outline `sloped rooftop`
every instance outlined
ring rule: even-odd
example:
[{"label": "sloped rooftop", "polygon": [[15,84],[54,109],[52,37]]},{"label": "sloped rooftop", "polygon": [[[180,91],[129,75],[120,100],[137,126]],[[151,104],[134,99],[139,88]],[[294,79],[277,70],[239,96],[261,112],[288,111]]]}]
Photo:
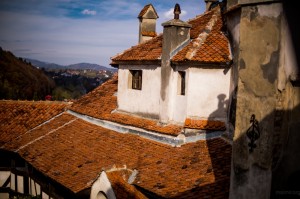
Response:
[{"label": "sloped rooftop", "polygon": [[19,101],[5,100],[1,100],[0,103],[0,146],[9,141],[18,137],[31,129],[36,127],[65,111],[65,109],[71,104],[62,102],[40,101]]},{"label": "sloped rooftop", "polygon": [[[223,26],[223,22],[221,16],[220,9],[221,8],[217,7],[213,9],[188,21],[188,23],[192,25],[190,32],[190,40],[188,45],[186,46],[176,54],[173,57],[171,61],[179,63],[183,63],[187,61],[204,64],[222,64],[226,65],[231,62],[230,44],[228,39],[222,31]],[[115,65],[127,63],[132,63],[140,61],[158,61],[161,59],[163,34],[157,36],[144,43],[139,44],[130,48],[119,54],[111,58],[111,65]]]},{"label": "sloped rooftop", "polygon": [[[179,198],[200,198],[208,195],[214,198],[228,198],[231,152],[231,145],[220,137],[207,140],[201,140],[175,147],[147,139],[137,135],[116,132],[88,122],[66,112],[60,113],[66,108],[68,104],[53,102],[36,102],[2,101],[2,107],[13,107],[17,111],[29,109],[28,113],[14,117],[2,111],[1,115],[2,121],[10,121],[16,124],[26,119],[45,117],[47,110],[53,114],[44,120],[31,120],[24,123],[25,129],[15,129],[18,135],[2,141],[1,149],[17,153],[26,161],[42,173],[73,192],[77,193],[91,187],[101,171],[109,171],[113,168],[126,168],[139,171],[131,185],[124,181],[116,174],[108,174],[117,196],[123,192],[134,195],[138,198],[143,198],[142,190],[154,197]],[[114,94],[116,90],[117,77],[115,77],[71,105],[71,109],[97,118],[101,118],[116,122],[122,122],[128,125],[135,125],[165,133],[179,131],[182,127],[171,126],[159,127],[142,118],[136,118],[132,116],[124,117],[118,113],[109,113],[116,107]],[[1,125],[1,136],[6,134],[9,130],[4,131],[6,125]]]},{"label": "sloped rooftop", "polygon": [[218,138],[186,144],[179,147],[173,147],[143,138],[136,135],[126,134],[121,134],[84,121],[67,113],[64,113],[58,117],[24,134],[17,139],[7,143],[3,147],[3,149],[16,152],[29,163],[44,174],[72,191],[77,193],[84,189],[89,188],[102,170],[109,170],[112,168],[122,168],[135,169],[139,172],[132,184],[150,192],[154,195],[171,198],[198,198],[207,195],[213,196],[213,198],[227,198],[229,189],[230,164],[231,156],[231,145],[222,139]]},{"label": "sloped rooftop", "polygon": [[[156,198],[228,198],[230,178],[231,152],[231,145],[219,136],[208,139],[196,140],[176,147],[148,139],[138,135],[125,132],[121,133],[115,129],[105,128],[93,121],[99,120],[112,123],[141,129],[163,135],[175,137],[183,133],[184,128],[197,129],[219,130],[223,131],[225,127],[224,123],[206,121],[190,118],[182,126],[173,124],[162,126],[157,121],[123,113],[117,111],[117,75],[113,78],[92,91],[70,105],[65,103],[51,102],[0,101],[0,149],[15,152],[36,169],[74,193],[78,193],[90,187],[102,171],[106,171],[117,197],[126,193],[126,198],[146,198],[150,196]],[[192,26],[190,43],[173,57],[174,62],[194,61],[198,63],[226,63],[230,58],[228,40],[221,31],[222,23],[219,11],[212,10],[189,21]],[[113,58],[112,62],[116,64],[126,61],[160,61],[163,34],[144,43],[131,48]],[[137,175],[128,183],[128,171],[137,170]],[[123,172],[111,171],[120,168]],[[90,120],[84,120],[86,115]]]}]

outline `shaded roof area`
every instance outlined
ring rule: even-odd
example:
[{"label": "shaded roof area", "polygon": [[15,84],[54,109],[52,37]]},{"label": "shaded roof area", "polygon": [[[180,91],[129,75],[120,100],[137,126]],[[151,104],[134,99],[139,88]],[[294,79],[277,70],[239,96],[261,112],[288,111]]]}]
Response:
[{"label": "shaded roof area", "polygon": [[117,93],[117,74],[112,79],[108,81],[84,96],[72,104],[70,110],[99,119],[110,121],[122,124],[129,125],[156,132],[168,135],[172,135],[176,136],[180,134],[184,126],[173,125],[175,124],[169,124],[165,126],[160,125],[157,120],[148,119],[140,117],[133,115],[126,114],[114,111],[117,107],[117,96],[113,94]]},{"label": "shaded roof area", "polygon": [[0,147],[5,143],[11,140],[16,138],[21,135],[33,128],[45,122],[59,114],[63,112],[71,104],[61,102],[39,101],[19,101],[5,100],[1,100],[0,103]]},{"label": "shaded roof area", "polygon": [[[135,186],[147,191],[154,195],[169,198],[202,198],[207,195],[212,196],[212,198],[227,198],[229,190],[231,153],[231,145],[222,139],[218,138],[186,144],[179,147],[174,147],[143,138],[136,135],[118,133],[84,121],[67,113],[65,113],[60,116],[24,134],[17,139],[10,142],[4,145],[4,150],[15,151],[30,164],[44,174],[75,193],[79,192],[90,187],[101,171],[111,170],[111,168],[121,168],[136,169],[138,173],[133,183]],[[121,181],[115,176],[108,177],[113,181],[113,187],[118,187],[117,183]],[[133,186],[130,192],[135,193]],[[127,188],[122,185],[123,192]]]},{"label": "shaded roof area", "polygon": [[[226,64],[231,61],[230,46],[229,40],[224,34],[222,29],[224,24],[222,20],[219,6],[211,10],[188,21],[192,26],[190,30],[190,43],[186,46],[175,55],[173,56],[172,61],[179,63],[183,63],[187,61],[191,61],[196,63],[215,64]],[[156,61],[161,59],[162,49],[162,44],[163,36],[161,33],[159,36],[155,37],[144,43],[139,44],[130,48],[119,54],[111,58],[111,65],[115,65],[119,64],[130,63],[132,64],[138,61]]]}]

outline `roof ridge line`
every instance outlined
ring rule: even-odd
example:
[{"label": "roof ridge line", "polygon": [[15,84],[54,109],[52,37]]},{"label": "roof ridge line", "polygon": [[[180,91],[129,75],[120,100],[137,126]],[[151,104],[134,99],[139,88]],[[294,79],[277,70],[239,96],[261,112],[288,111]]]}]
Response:
[{"label": "roof ridge line", "polygon": [[[60,115],[64,114],[64,111],[58,114],[46,121],[36,126],[25,132],[25,133],[18,136],[14,139],[15,140],[29,133],[39,127],[51,121],[56,118],[62,116]],[[6,145],[12,141],[12,140],[11,140],[7,142],[2,146],[0,148],[4,148],[5,146]]]},{"label": "roof ridge line", "polygon": [[209,34],[212,30],[215,24],[218,19],[217,15],[214,13],[211,18],[207,23],[204,30],[198,35],[198,37],[193,40],[192,43],[191,49],[189,49],[185,56],[186,59],[191,60],[194,56],[196,52],[202,45],[206,40]]},{"label": "roof ridge line", "polygon": [[156,38],[163,36],[163,33],[158,33],[160,34],[156,34],[158,35],[150,39],[145,41],[146,42],[139,43],[136,45],[132,46],[129,48],[120,53],[117,54],[117,55],[110,57],[111,60],[115,59],[115,58],[124,54],[129,51],[142,45],[144,45],[154,40],[154,39],[158,39]]},{"label": "roof ridge line", "polygon": [[33,143],[49,135],[50,134],[51,134],[56,131],[77,120],[79,119],[77,118],[74,119],[68,122],[63,124],[63,125],[60,126],[55,129],[54,129],[47,133],[31,141],[15,150],[14,152],[18,152],[20,150]]}]

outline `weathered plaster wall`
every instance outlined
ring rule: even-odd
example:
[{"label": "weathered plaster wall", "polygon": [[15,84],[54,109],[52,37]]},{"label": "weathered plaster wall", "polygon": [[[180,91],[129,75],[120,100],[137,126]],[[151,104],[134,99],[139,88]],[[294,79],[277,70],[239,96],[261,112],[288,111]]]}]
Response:
[{"label": "weathered plaster wall", "polygon": [[274,147],[273,162],[272,166],[273,170],[272,175],[272,188],[271,197],[273,198],[277,197],[280,198],[293,198],[299,196],[300,184],[300,146],[299,148],[300,138],[299,130],[300,128],[300,87],[293,86],[289,83],[287,83],[286,87],[281,93],[276,113],[276,117],[275,124],[276,130],[274,133]]},{"label": "weathered plaster wall", "polygon": [[[160,66],[137,66],[119,65],[118,76],[118,110],[136,114],[147,117],[158,119],[159,111],[160,86]],[[129,70],[143,70],[142,79],[142,90],[136,90],[129,87],[129,82],[128,77],[129,79],[130,74]]]},{"label": "weathered plaster wall", "polygon": [[214,119],[220,119],[227,122],[228,101],[230,97],[229,89],[230,83],[230,70],[222,69],[214,69],[196,68],[192,67],[188,69],[187,101],[187,117],[209,118]]},{"label": "weathered plaster wall", "polygon": [[140,20],[139,27],[139,43],[145,42],[146,41],[152,38],[152,37],[143,36],[142,33],[143,32],[156,32],[156,20],[158,17],[153,7],[151,6],[150,6],[147,11],[142,18],[138,19]]},{"label": "weathered plaster wall", "polygon": [[144,18],[140,23],[139,30],[140,34],[139,32],[139,43],[142,43],[152,38],[152,37],[143,36],[142,33],[143,32],[156,32],[156,19],[148,19]]},{"label": "weathered plaster wall", "polygon": [[171,56],[172,52],[176,50],[179,47],[185,44],[190,38],[190,31],[191,25],[185,22],[178,20],[173,19],[162,24],[164,26],[163,35],[164,35],[163,40],[162,48],[161,67],[161,76],[160,99],[160,119],[159,117],[161,123],[166,123],[170,122],[173,118],[174,114],[173,115],[174,107],[174,100],[173,98],[177,90],[177,84],[176,80],[178,75],[175,73],[170,61]]},{"label": "weathered plaster wall", "polygon": [[[272,4],[252,4],[240,7],[241,10],[235,12],[240,13],[240,18],[228,18],[228,26],[237,28],[231,32],[232,41],[237,42],[234,46],[234,70],[237,74],[237,97],[235,119],[235,128],[233,142],[233,164],[231,176],[231,181],[230,198],[270,198],[271,180],[271,172],[273,145],[274,119],[276,105],[277,87],[277,81],[280,53],[280,25],[282,9],[281,4],[276,3]],[[257,146],[251,154],[248,146],[249,140],[246,135],[246,133],[250,126],[250,118],[253,113],[258,121],[261,136],[256,142]],[[237,23],[236,19],[241,20]]]},{"label": "weathered plaster wall", "polygon": [[[173,83],[172,89],[173,89],[171,93],[172,93],[173,96],[170,98],[172,106],[171,111],[172,109],[172,115],[171,120],[172,120],[177,123],[184,123],[185,119],[186,119],[187,99],[187,91],[189,75],[188,72],[188,67],[176,67],[173,73],[172,78],[173,76],[172,85]],[[179,89],[180,84],[179,82],[180,80],[178,71],[183,71],[186,73],[185,76],[185,84],[186,82],[185,89],[185,95],[180,95],[180,87]]]},{"label": "weathered plaster wall", "polygon": [[277,99],[277,105],[275,114],[274,150],[273,149],[272,176],[272,187],[271,198],[295,198],[299,197],[300,183],[300,146],[299,148],[300,138],[299,130],[300,128],[300,83],[294,82],[299,76],[299,63],[300,47],[299,38],[300,30],[297,26],[297,20],[300,14],[298,8],[291,2],[283,2],[283,9],[284,13],[281,25],[281,48],[282,52],[280,58],[279,78],[278,85],[279,93]]}]

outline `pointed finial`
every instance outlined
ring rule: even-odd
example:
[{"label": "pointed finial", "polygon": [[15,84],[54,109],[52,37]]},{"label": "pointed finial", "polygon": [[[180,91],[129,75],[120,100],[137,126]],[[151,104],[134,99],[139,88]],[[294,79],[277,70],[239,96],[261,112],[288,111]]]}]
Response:
[{"label": "pointed finial", "polygon": [[174,19],[179,19],[179,15],[181,12],[180,6],[177,2],[174,8]]}]

